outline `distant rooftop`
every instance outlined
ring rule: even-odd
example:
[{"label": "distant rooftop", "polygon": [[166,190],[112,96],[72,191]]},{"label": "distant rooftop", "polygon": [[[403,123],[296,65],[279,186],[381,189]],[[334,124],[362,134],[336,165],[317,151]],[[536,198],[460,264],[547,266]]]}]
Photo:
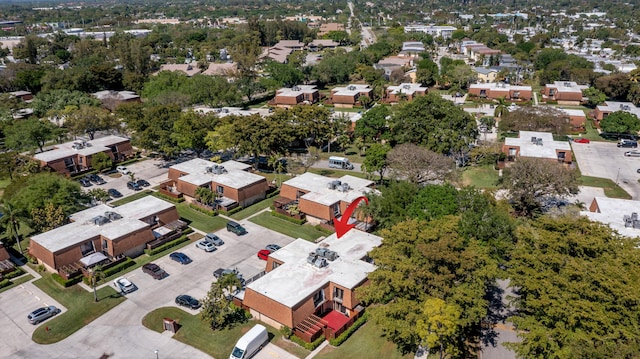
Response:
[{"label": "distant rooftop", "polygon": [[[76,213],[70,216],[71,223],[32,237],[31,239],[53,253],[60,251],[99,236],[114,240],[144,228],[151,226],[142,220],[175,206],[154,196],[147,196],[115,208],[104,204],[93,207]],[[104,216],[108,212],[115,212],[122,218],[112,220],[100,225],[96,224],[93,219],[99,216]]]},{"label": "distant rooftop", "polygon": [[589,86],[583,85],[579,85],[575,82],[567,81],[556,81],[552,84],[548,84],[545,86],[555,88],[558,92],[575,93],[582,93],[582,90],[586,90]]},{"label": "distant rooftop", "polygon": [[403,83],[397,86],[388,86],[387,91],[392,94],[397,94],[404,93],[402,94],[412,95],[416,92],[425,92],[429,89],[427,87],[423,87],[421,84],[411,83]]},{"label": "distant rooftop", "polygon": [[[591,220],[606,224],[620,234],[627,237],[634,238],[640,237],[640,222],[635,223],[635,229],[632,217],[633,213],[640,214],[640,201],[602,197],[596,197],[594,200],[598,206],[599,212],[581,211],[580,214],[587,217]],[[630,217],[626,222],[625,217]],[[630,218],[633,222],[627,222]]]},{"label": "distant rooftop", "polygon": [[[505,138],[505,146],[520,146],[520,157],[527,157],[553,159],[557,159],[558,157],[556,150],[572,151],[570,145],[567,141],[555,141],[552,134],[547,132],[519,131],[519,138]],[[540,141],[533,142],[533,138],[539,139]]]},{"label": "distant rooftop", "polygon": [[602,112],[612,112],[621,111],[628,112],[634,114],[640,118],[640,108],[636,107],[632,102],[625,102],[607,101],[603,104],[597,106],[597,109]]},{"label": "distant rooftop", "polygon": [[371,86],[364,84],[350,84],[344,87],[336,87],[331,90],[334,95],[343,96],[354,96],[360,93],[372,91]]},{"label": "distant rooftop", "polygon": [[[351,230],[338,239],[335,234],[316,244],[302,239],[298,239],[277,251],[270,254],[271,257],[285,263],[250,284],[246,287],[290,308],[294,307],[304,299],[310,296],[330,282],[349,289],[353,289],[365,281],[368,274],[375,270],[376,266],[363,260],[368,252],[382,243],[382,238],[374,235],[357,230]],[[338,258],[333,261],[329,261],[327,266],[320,268],[307,263],[307,255],[319,247],[325,247],[330,250],[337,252]]]},{"label": "distant rooftop", "polygon": [[308,192],[300,198],[328,206],[340,201],[351,202],[358,197],[365,195],[374,190],[369,187],[373,184],[373,181],[368,180],[348,175],[346,175],[338,179],[342,184],[348,184],[349,190],[343,191],[336,189],[330,189],[329,184],[337,179],[331,178],[307,172],[283,183]]},{"label": "distant rooftop", "polygon": [[56,160],[74,156],[78,154],[85,156],[92,155],[101,152],[105,152],[110,149],[109,146],[118,144],[129,141],[129,139],[122,137],[112,135],[84,142],[87,144],[83,144],[81,149],[80,146],[73,146],[78,143],[82,144],[83,141],[79,140],[55,145],[53,150],[43,152],[34,155],[35,159],[45,162],[51,162]]},{"label": "distant rooftop", "polygon": [[511,91],[509,90],[522,91],[532,91],[532,86],[518,86],[505,83],[477,83],[475,84],[471,84],[469,88],[476,88],[494,90]]},{"label": "distant rooftop", "polygon": [[[246,171],[252,166],[243,163],[231,160],[220,164],[202,159],[197,158],[169,167],[188,174],[180,177],[180,181],[193,184],[197,186],[201,186],[205,184],[214,182],[232,188],[239,189],[263,180],[266,178]],[[207,170],[213,167],[219,167],[224,167],[224,171],[218,173]]]},{"label": "distant rooftop", "polygon": [[315,85],[299,85],[289,88],[282,88],[277,91],[277,96],[296,97],[301,94],[306,93],[314,93],[318,91]]}]

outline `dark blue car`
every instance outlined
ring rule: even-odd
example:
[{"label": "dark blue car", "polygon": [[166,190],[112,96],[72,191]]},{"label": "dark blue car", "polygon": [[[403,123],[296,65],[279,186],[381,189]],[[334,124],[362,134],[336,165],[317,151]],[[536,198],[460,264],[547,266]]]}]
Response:
[{"label": "dark blue car", "polygon": [[181,264],[188,264],[192,262],[192,261],[188,256],[183,253],[179,252],[175,252],[170,254],[170,258],[175,261],[179,262]]}]

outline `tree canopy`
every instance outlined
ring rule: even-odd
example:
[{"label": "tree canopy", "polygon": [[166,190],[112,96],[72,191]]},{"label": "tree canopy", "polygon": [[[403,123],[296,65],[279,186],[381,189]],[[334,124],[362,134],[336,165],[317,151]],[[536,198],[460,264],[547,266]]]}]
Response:
[{"label": "tree canopy", "polygon": [[600,122],[601,129],[605,132],[625,134],[634,134],[640,131],[640,120],[635,114],[624,111],[616,111],[603,118]]}]

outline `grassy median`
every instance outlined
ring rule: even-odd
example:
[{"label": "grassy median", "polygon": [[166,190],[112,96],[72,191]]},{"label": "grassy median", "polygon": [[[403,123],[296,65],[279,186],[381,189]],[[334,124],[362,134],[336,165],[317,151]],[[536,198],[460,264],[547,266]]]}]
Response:
[{"label": "grassy median", "polygon": [[287,220],[275,217],[269,212],[263,212],[249,219],[249,221],[264,227],[291,237],[294,238],[302,238],[306,240],[314,242],[321,236],[327,236],[327,234],[318,230],[313,225],[298,225]]}]

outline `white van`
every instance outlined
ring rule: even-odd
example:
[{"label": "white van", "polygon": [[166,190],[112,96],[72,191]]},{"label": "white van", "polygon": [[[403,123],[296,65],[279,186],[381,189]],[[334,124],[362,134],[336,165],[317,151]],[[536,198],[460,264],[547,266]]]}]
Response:
[{"label": "white van", "polygon": [[268,340],[268,333],[266,329],[263,325],[257,324],[240,338],[236,344],[229,358],[230,359],[246,359],[250,358],[265,345]]},{"label": "white van", "polygon": [[331,156],[329,159],[329,168],[335,168],[352,170],[354,167],[354,165],[350,163],[348,159],[343,157]]}]

